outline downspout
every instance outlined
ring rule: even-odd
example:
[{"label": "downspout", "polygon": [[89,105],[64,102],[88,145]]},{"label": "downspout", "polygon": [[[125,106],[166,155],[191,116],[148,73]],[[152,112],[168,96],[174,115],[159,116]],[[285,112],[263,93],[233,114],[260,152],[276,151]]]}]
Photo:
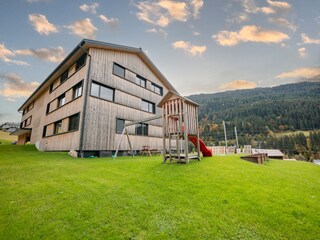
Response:
[{"label": "downspout", "polygon": [[79,48],[81,48],[89,57],[88,70],[87,68],[86,84],[85,91],[83,108],[82,113],[82,119],[80,129],[80,134],[79,153],[79,157],[82,158],[84,157],[84,151],[83,153],[84,143],[84,133],[85,119],[87,106],[87,102],[89,91],[89,86],[90,78],[89,80],[90,75],[91,61],[91,56],[79,43]]}]

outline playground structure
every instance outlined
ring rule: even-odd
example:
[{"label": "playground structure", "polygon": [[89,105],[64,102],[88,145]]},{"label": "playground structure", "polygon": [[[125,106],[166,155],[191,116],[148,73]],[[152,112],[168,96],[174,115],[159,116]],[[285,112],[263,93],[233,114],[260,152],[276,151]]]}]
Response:
[{"label": "playground structure", "polygon": [[[199,138],[198,119],[198,111],[199,105],[196,103],[171,91],[169,91],[163,98],[158,105],[158,107],[162,107],[162,116],[156,116],[125,124],[114,157],[116,159],[123,136],[126,134],[132,156],[134,155],[129,136],[127,131],[127,127],[139,123],[143,123],[155,120],[161,118],[163,119],[163,160],[165,163],[168,159],[188,163],[190,159],[201,159],[200,155],[200,151],[202,152],[204,157],[212,156],[212,150],[206,147],[205,143]],[[194,144],[197,149],[197,153],[190,153],[189,148],[190,142]],[[150,151],[143,149],[145,151],[151,155]],[[172,144],[173,141],[176,144]],[[167,141],[168,143],[168,149],[167,146]]]},{"label": "playground structure", "polygon": [[[204,157],[212,156],[212,150],[207,148],[204,142],[199,138],[198,119],[198,110],[199,106],[198,104],[171,91],[170,90],[157,106],[162,107],[163,113],[163,160],[165,163],[167,159],[188,163],[190,159],[196,159],[200,160],[200,151],[202,152]],[[189,143],[192,142],[197,148],[197,153],[190,153],[189,148]],[[166,139],[168,139],[169,147],[166,146]],[[172,141],[176,143],[173,148]]]}]

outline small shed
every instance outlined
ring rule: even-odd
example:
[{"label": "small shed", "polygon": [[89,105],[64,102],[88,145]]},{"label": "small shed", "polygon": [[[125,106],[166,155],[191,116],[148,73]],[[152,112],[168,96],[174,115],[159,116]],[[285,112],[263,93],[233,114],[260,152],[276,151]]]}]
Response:
[{"label": "small shed", "polygon": [[267,154],[268,158],[273,159],[278,159],[282,160],[284,159],[284,155],[280,150],[274,149],[252,149],[252,154],[258,154],[260,153]]}]

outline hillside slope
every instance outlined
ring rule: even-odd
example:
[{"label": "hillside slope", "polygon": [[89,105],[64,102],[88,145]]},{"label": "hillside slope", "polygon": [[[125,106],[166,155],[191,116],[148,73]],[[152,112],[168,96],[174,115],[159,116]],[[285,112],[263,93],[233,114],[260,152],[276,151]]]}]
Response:
[{"label": "hillside slope", "polygon": [[204,128],[203,123],[215,123],[220,124],[224,119],[229,127],[236,126],[239,132],[244,134],[249,133],[253,134],[262,133],[269,130],[275,131],[296,130],[308,130],[320,128],[320,82],[303,82],[299,83],[283,85],[270,88],[259,88],[248,90],[229,91],[220,93],[191,95],[188,98],[200,104],[199,115],[200,122]]}]

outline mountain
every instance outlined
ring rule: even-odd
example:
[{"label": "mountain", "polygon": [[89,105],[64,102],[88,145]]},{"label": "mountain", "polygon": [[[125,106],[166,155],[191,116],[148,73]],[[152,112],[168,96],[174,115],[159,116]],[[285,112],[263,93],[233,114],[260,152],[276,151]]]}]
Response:
[{"label": "mountain", "polygon": [[300,83],[290,84],[267,88],[259,88],[247,90],[240,90],[209,94],[203,94],[191,95],[188,98],[200,104],[199,111],[199,116],[200,130],[203,137],[216,135],[215,139],[221,140],[223,129],[221,124],[224,119],[226,126],[232,136],[233,128],[236,127],[239,135],[249,135],[266,134],[271,131],[276,132],[287,131],[320,129],[320,82],[302,82]]}]

